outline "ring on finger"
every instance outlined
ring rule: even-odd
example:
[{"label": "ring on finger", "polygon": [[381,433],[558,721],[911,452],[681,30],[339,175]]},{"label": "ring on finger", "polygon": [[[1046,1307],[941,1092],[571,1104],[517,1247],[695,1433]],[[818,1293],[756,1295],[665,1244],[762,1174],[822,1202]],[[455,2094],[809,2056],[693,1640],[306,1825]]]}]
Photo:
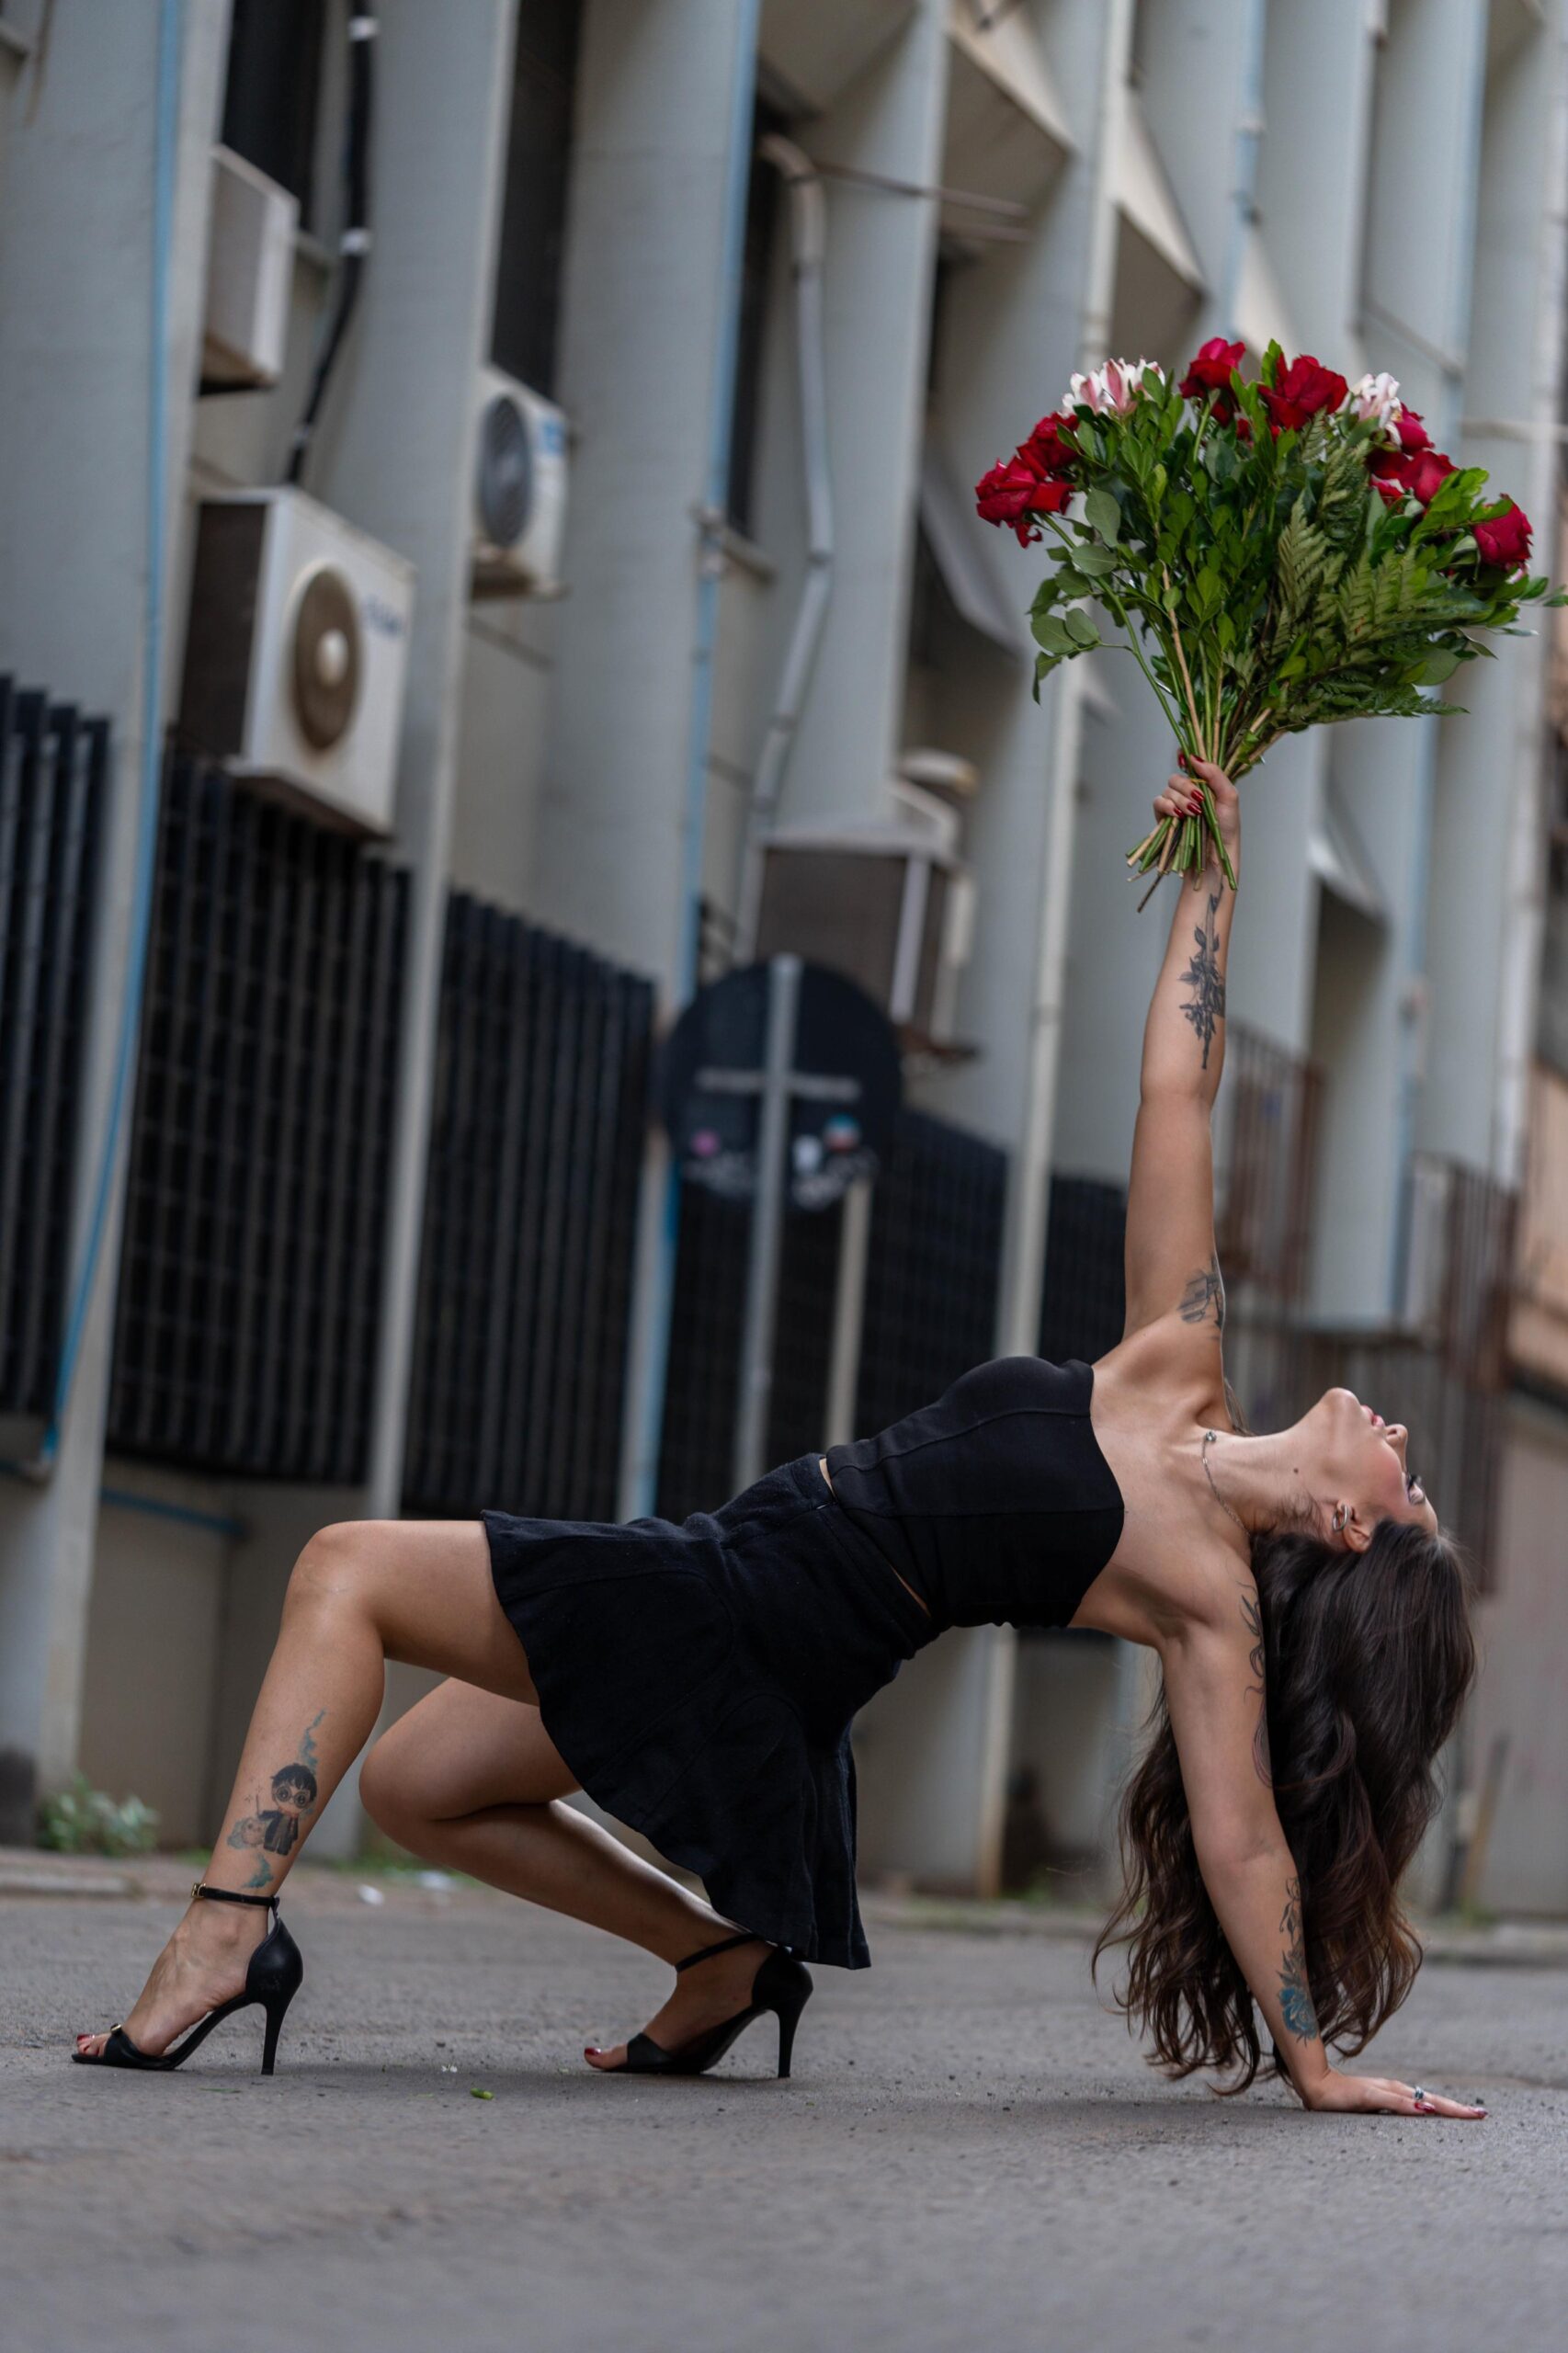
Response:
[{"label": "ring on finger", "polygon": [[1418,2085],[1413,2087],[1412,2097],[1418,2105],[1428,2102],[1431,2097],[1426,2088]]}]

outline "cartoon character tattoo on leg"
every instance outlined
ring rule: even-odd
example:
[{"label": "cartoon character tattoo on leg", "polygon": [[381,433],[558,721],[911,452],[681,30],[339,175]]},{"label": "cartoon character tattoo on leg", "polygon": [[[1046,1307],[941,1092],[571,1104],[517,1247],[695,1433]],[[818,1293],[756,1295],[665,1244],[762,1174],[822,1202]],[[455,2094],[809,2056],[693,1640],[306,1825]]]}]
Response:
[{"label": "cartoon character tattoo on leg", "polygon": [[256,1867],[246,1886],[264,1890],[272,1883],[273,1867],[267,1857],[288,1858],[301,1836],[301,1824],[317,1807],[319,1788],[314,1767],[319,1757],[313,1733],[325,1714],[323,1710],[302,1734],[297,1761],[281,1767],[272,1777],[270,1786],[271,1804],[266,1805],[258,1790],[254,1813],[235,1820],[227,1836],[226,1844],[236,1850],[256,1850]]}]

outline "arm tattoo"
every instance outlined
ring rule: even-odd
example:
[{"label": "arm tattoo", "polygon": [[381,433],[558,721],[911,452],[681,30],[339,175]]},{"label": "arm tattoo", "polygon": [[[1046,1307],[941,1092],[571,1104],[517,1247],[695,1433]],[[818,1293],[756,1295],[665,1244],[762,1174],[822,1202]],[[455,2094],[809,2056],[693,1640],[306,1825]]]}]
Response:
[{"label": "arm tattoo", "polygon": [[1266,1646],[1259,1603],[1256,1592],[1242,1592],[1240,1603],[1244,1621],[1253,1642],[1248,1663],[1254,1681],[1248,1685],[1247,1697],[1256,1697],[1259,1706],[1253,1745],[1253,1757],[1257,1778],[1264,1787],[1272,1789],[1271,1757],[1267,1727],[1266,1688]]},{"label": "arm tattoo", "polygon": [[1225,980],[1219,969],[1219,931],[1217,917],[1221,901],[1218,892],[1208,898],[1208,919],[1194,931],[1196,952],[1181,979],[1195,991],[1193,997],[1180,1007],[1203,1044],[1202,1067],[1207,1070],[1216,1028],[1225,1016]]},{"label": "arm tattoo", "polygon": [[270,1778],[270,1803],[258,1788],[253,1813],[235,1818],[224,1842],[234,1850],[255,1849],[257,1861],[246,1887],[257,1890],[270,1886],[273,1877],[272,1855],[285,1859],[291,1854],[318,1803],[319,1789],[316,1768],[320,1758],[313,1734],[326,1713],[321,1710],[302,1734],[296,1761],[280,1767]]},{"label": "arm tattoo", "polygon": [[1194,1324],[1206,1321],[1211,1308],[1218,1331],[1223,1332],[1225,1318],[1224,1286],[1216,1253],[1207,1267],[1198,1269],[1188,1278],[1181,1299],[1179,1310],[1183,1321]]},{"label": "arm tattoo", "polygon": [[1287,1881],[1287,1900],[1279,1928],[1287,1942],[1281,1960],[1279,1997],[1284,2024],[1290,2032],[1307,2041],[1318,2040],[1318,2027],[1309,1985],[1301,1924],[1301,1890],[1299,1878],[1293,1877]]}]

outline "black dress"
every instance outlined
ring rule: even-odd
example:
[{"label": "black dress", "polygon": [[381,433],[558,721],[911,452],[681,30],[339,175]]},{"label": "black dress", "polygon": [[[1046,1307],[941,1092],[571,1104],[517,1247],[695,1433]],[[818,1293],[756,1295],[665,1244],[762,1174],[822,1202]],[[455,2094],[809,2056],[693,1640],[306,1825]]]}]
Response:
[{"label": "black dress", "polygon": [[938,1401],[870,1439],[829,1449],[830,1489],[813,1451],[769,1473],[714,1514],[609,1525],[483,1514],[497,1594],[526,1650],[546,1730],[585,1791],[700,1879],[719,1914],[806,1959],[859,1968],[869,1961],[855,1892],[855,1777],[849,1729],[855,1713],[924,1644],[951,1624],[1065,1625],[1119,1540],[1123,1501],[1091,1427],[1092,1367],[1011,1357],[966,1373]]}]

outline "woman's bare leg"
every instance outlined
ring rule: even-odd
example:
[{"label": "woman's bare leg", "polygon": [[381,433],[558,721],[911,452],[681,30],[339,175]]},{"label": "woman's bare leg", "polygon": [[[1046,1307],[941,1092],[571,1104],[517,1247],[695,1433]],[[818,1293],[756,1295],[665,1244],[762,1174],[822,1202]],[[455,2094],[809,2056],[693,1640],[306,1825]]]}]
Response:
[{"label": "woman's bare leg", "polygon": [[[415,1854],[620,1936],[670,1963],[731,1931],[711,1908],[562,1802],[577,1786],[540,1722],[537,1709],[449,1680],[414,1707],[377,1742],[362,1769],[359,1792],[369,1813],[389,1836]],[[759,1939],[684,1974],[648,2029],[664,2047],[675,2048],[745,2005],[764,1946]],[[585,2052],[592,2065],[619,2066],[625,2046]]]},{"label": "woman's bare leg", "polygon": [[[330,1795],[370,1733],[381,1708],[387,1657],[424,1665],[516,1700],[535,1698],[524,1650],[494,1596],[483,1523],[363,1521],[328,1526],[305,1545],[290,1578],[276,1647],[256,1703],[223,1827],[203,1878],[213,1886],[261,1895],[277,1893]],[[188,1908],[124,2024],[131,2040],[151,2055],[162,2052],[189,2023],[243,1987],[250,1953],[268,1929],[261,1909],[194,1902]],[[106,2036],[78,2036],[78,2048],[96,2052]]]}]

